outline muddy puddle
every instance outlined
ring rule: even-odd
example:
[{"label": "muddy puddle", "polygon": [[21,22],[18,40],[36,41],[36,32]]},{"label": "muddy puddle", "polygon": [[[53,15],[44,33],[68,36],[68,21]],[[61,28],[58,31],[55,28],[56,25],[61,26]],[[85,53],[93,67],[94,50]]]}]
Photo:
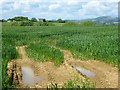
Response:
[{"label": "muddy puddle", "polygon": [[91,71],[81,67],[77,66],[72,66],[74,70],[77,70],[78,71],[87,77],[94,77],[95,75],[95,73]]},{"label": "muddy puddle", "polygon": [[38,82],[43,80],[43,78],[39,76],[35,76],[34,72],[30,66],[23,66],[21,67],[22,69],[22,80],[24,85],[33,85],[37,83]]}]

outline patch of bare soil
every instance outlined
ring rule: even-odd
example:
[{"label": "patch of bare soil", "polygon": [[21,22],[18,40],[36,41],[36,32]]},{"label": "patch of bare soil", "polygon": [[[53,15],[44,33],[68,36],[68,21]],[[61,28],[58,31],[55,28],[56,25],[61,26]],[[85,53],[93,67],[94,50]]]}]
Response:
[{"label": "patch of bare soil", "polygon": [[[18,87],[25,87],[22,81],[21,69],[19,69],[23,66],[30,66],[33,70],[35,74],[35,75],[40,76],[44,79],[43,80],[38,82],[34,85],[30,85],[29,87],[34,88],[45,88],[52,83],[59,83],[57,84],[62,85],[66,80],[73,79],[76,77],[79,77],[83,79],[89,79],[94,82],[96,83],[96,87],[99,88],[117,88],[118,84],[118,69],[107,64],[103,62],[93,60],[83,61],[78,59],[74,59],[72,56],[71,52],[70,52],[66,50],[61,50],[64,54],[64,63],[58,67],[55,66],[54,63],[50,62],[37,62],[28,58],[24,49],[25,46],[18,46],[16,48],[21,56],[22,57],[16,60],[12,60],[12,61],[8,63],[8,75],[10,76],[12,72],[13,68],[13,64],[15,64],[16,67],[18,67],[20,68],[15,70],[17,70],[16,73],[19,73],[15,76],[20,78],[16,78],[18,79],[13,78],[14,82],[18,81],[20,82],[17,82]],[[79,66],[89,70],[95,73],[96,75],[93,77],[88,78],[79,73],[72,68],[72,66]],[[13,75],[14,77],[14,74]]]},{"label": "patch of bare soil", "polygon": [[95,73],[96,75],[94,77],[90,77],[89,79],[94,82],[96,83],[96,87],[99,88],[117,88],[118,86],[118,70],[117,68],[112,66],[112,65],[107,64],[101,61],[91,60],[84,61],[82,60],[72,58],[72,56],[70,52],[66,50],[61,50],[63,51],[65,56],[66,56],[65,61],[66,59],[66,63],[72,66],[79,66],[91,71]]},{"label": "patch of bare soil", "polygon": [[[19,53],[21,57],[21,58],[14,60],[12,60],[12,61],[8,63],[8,70],[9,78],[11,74],[14,73],[13,71],[12,73],[13,68],[14,70],[13,65],[15,65],[20,68],[20,69],[15,72],[20,72],[21,72],[21,67],[24,66],[30,66],[33,70],[35,75],[38,76],[42,77],[43,79],[43,80],[38,82],[34,85],[31,85],[28,87],[33,88],[45,88],[51,84],[52,83],[58,83],[61,87],[62,85],[66,80],[73,79],[76,77],[74,76],[79,77],[83,79],[85,79],[82,75],[78,74],[78,72],[72,69],[72,67],[68,65],[68,66],[64,64],[63,64],[58,67],[55,66],[54,63],[50,62],[37,62],[27,57],[25,50],[24,51],[25,46],[20,46],[16,47],[16,48]],[[22,81],[22,75],[20,75],[23,73],[19,73],[21,74],[17,76],[17,77],[21,77],[16,79],[15,80],[14,76],[12,77],[14,82],[20,81],[20,84],[19,82],[17,83],[18,87],[25,87]]]}]

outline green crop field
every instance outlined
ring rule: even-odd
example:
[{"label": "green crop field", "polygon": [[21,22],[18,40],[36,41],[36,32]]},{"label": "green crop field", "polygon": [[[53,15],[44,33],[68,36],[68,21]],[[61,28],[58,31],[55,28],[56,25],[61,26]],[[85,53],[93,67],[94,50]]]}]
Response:
[{"label": "green crop field", "polygon": [[7,64],[10,60],[15,59],[18,57],[18,54],[15,48],[15,46],[14,42],[13,42],[9,39],[7,39],[3,38],[2,41],[2,86],[5,87],[9,88],[14,87],[13,83],[11,83],[12,81],[8,78],[7,74],[6,70],[7,72]]},{"label": "green crop field", "polygon": [[63,27],[59,26],[37,27],[32,26],[26,27],[21,27],[17,26],[19,27],[3,27],[3,35],[2,37],[4,42],[4,39],[9,40],[10,40],[15,43],[15,46],[24,45],[29,45],[33,43],[35,44],[36,43],[41,42],[50,45],[66,49],[70,50],[75,58],[80,58],[87,59],[85,58],[97,59],[102,60],[108,63],[110,63],[114,65],[117,65],[118,51],[118,44],[117,46],[118,38],[118,34],[117,27],[115,26],[105,26],[99,27],[101,26],[91,27]]},{"label": "green crop field", "polygon": [[54,65],[58,65],[62,63],[63,61],[63,53],[59,51],[61,50],[50,47],[46,44],[42,43],[37,43],[39,44],[33,44],[29,45],[26,49],[27,52],[29,57],[35,59],[33,60],[40,61],[38,60],[43,61],[51,60],[56,64]]},{"label": "green crop field", "polygon": [[9,81],[6,74],[6,66],[9,60],[14,59],[15,59],[19,56],[18,53],[15,48],[17,46],[27,45],[29,47],[26,47],[27,55],[35,60],[40,61],[53,60],[54,63],[58,65],[62,63],[63,59],[63,53],[58,49],[51,47],[54,46],[63,49],[64,49],[68,50],[72,52],[74,58],[79,58],[83,60],[91,59],[91,60],[95,59],[96,60],[101,60],[114,66],[118,66],[117,62],[118,58],[118,27],[116,26],[72,26],[74,27],[66,26],[5,26],[1,29],[3,30],[2,34],[2,38],[3,42],[2,44],[3,50],[2,48],[3,55],[2,53],[3,61],[3,77],[4,83],[3,81],[3,86],[6,87],[5,85],[10,84],[6,83]]}]

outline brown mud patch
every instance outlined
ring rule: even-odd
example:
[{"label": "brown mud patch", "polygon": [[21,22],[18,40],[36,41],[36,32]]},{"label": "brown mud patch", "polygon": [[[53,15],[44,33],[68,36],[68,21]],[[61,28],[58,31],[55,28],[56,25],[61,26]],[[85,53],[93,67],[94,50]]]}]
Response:
[{"label": "brown mud patch", "polygon": [[[43,79],[43,80],[38,82],[34,85],[30,85],[29,87],[34,88],[45,88],[52,83],[58,83],[61,87],[66,80],[75,79],[73,78],[78,77],[82,79],[88,79],[96,83],[96,87],[99,88],[117,88],[118,86],[118,69],[110,65],[103,62],[93,60],[83,61],[78,59],[74,59],[72,56],[71,52],[70,52],[67,50],[63,50],[59,49],[64,53],[64,63],[58,67],[55,66],[54,63],[50,62],[37,62],[27,57],[25,50],[24,51],[25,46],[20,46],[16,47],[17,50],[21,56],[22,57],[16,60],[12,60],[12,61],[8,63],[8,74],[10,78],[12,74],[13,76],[12,80],[17,83],[18,87],[25,87],[22,81],[21,67],[24,66],[30,66],[33,70],[35,75],[37,76],[41,76]],[[79,72],[79,73],[71,67],[74,66],[79,66],[91,71],[95,73],[95,76],[90,78],[86,77]],[[18,77],[16,80],[14,77]]]},{"label": "brown mud patch", "polygon": [[94,82],[96,83],[96,87],[99,88],[117,88],[118,86],[118,70],[117,68],[112,66],[112,65],[104,63],[105,62],[94,60],[88,60],[86,61],[85,59],[85,61],[77,59],[75,59],[73,58],[71,53],[70,52],[66,50],[61,50],[63,51],[65,56],[66,56],[66,60],[67,64],[74,66],[79,66],[91,71],[95,73],[95,76],[94,77],[90,77],[89,79]]},{"label": "brown mud patch", "polygon": [[[49,62],[37,62],[27,57],[25,50],[24,51],[25,46],[18,46],[20,47],[16,47],[16,48],[18,51],[21,57],[21,58],[14,60],[12,60],[12,61],[8,63],[8,74],[11,75],[13,73],[15,73],[11,71],[14,70],[12,69],[19,67],[20,69],[15,72],[22,72],[21,71],[21,67],[24,66],[28,66],[32,68],[34,72],[34,73],[36,76],[40,76],[44,79],[38,82],[34,85],[31,85],[28,87],[33,88],[45,88],[51,84],[52,83],[58,83],[58,85],[62,86],[63,83],[68,80],[73,79],[76,77],[78,77],[82,79],[86,79],[81,75],[76,72],[78,71],[73,70],[72,67],[68,66],[64,64],[63,64],[58,67],[53,64],[55,63]],[[16,78],[15,81],[20,81],[22,83],[17,83],[18,87],[25,87],[22,81],[22,78],[18,78],[18,80]],[[11,68],[9,67],[13,67],[13,63],[14,64],[18,67]],[[21,75],[20,77],[22,77]]]}]

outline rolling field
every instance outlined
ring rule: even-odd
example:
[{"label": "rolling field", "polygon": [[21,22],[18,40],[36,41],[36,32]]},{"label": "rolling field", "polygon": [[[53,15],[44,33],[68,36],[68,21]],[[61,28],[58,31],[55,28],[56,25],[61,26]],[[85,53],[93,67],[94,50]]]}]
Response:
[{"label": "rolling field", "polygon": [[[3,42],[4,40],[4,39],[12,41],[9,41],[15,43],[15,46],[24,45],[29,45],[29,44],[42,42],[43,44],[47,44],[51,46],[61,47],[62,48],[70,50],[73,54],[75,58],[86,58],[99,59],[117,66],[118,50],[118,44],[117,46],[118,38],[118,33],[117,28],[116,26],[112,26],[94,27],[59,27],[51,26],[47,27],[3,27]],[[32,49],[32,46],[31,47]]]},{"label": "rolling field", "polygon": [[116,26],[106,26],[82,27],[58,26],[33,26],[6,26],[1,29],[3,29],[2,36],[3,43],[2,47],[3,67],[3,85],[4,87],[8,87],[9,85],[9,80],[6,73],[6,69],[8,61],[12,60],[10,59],[15,59],[19,57],[18,53],[15,48],[17,47],[15,46],[22,46],[26,45],[29,46],[25,48],[26,51],[28,56],[34,60],[39,61],[48,61],[46,60],[52,61],[57,65],[58,65],[62,64],[64,57],[63,52],[56,48],[66,49],[64,50],[69,50],[72,54],[74,58],[78,58],[82,60],[96,60],[103,61],[117,67],[118,65],[118,27]]}]

